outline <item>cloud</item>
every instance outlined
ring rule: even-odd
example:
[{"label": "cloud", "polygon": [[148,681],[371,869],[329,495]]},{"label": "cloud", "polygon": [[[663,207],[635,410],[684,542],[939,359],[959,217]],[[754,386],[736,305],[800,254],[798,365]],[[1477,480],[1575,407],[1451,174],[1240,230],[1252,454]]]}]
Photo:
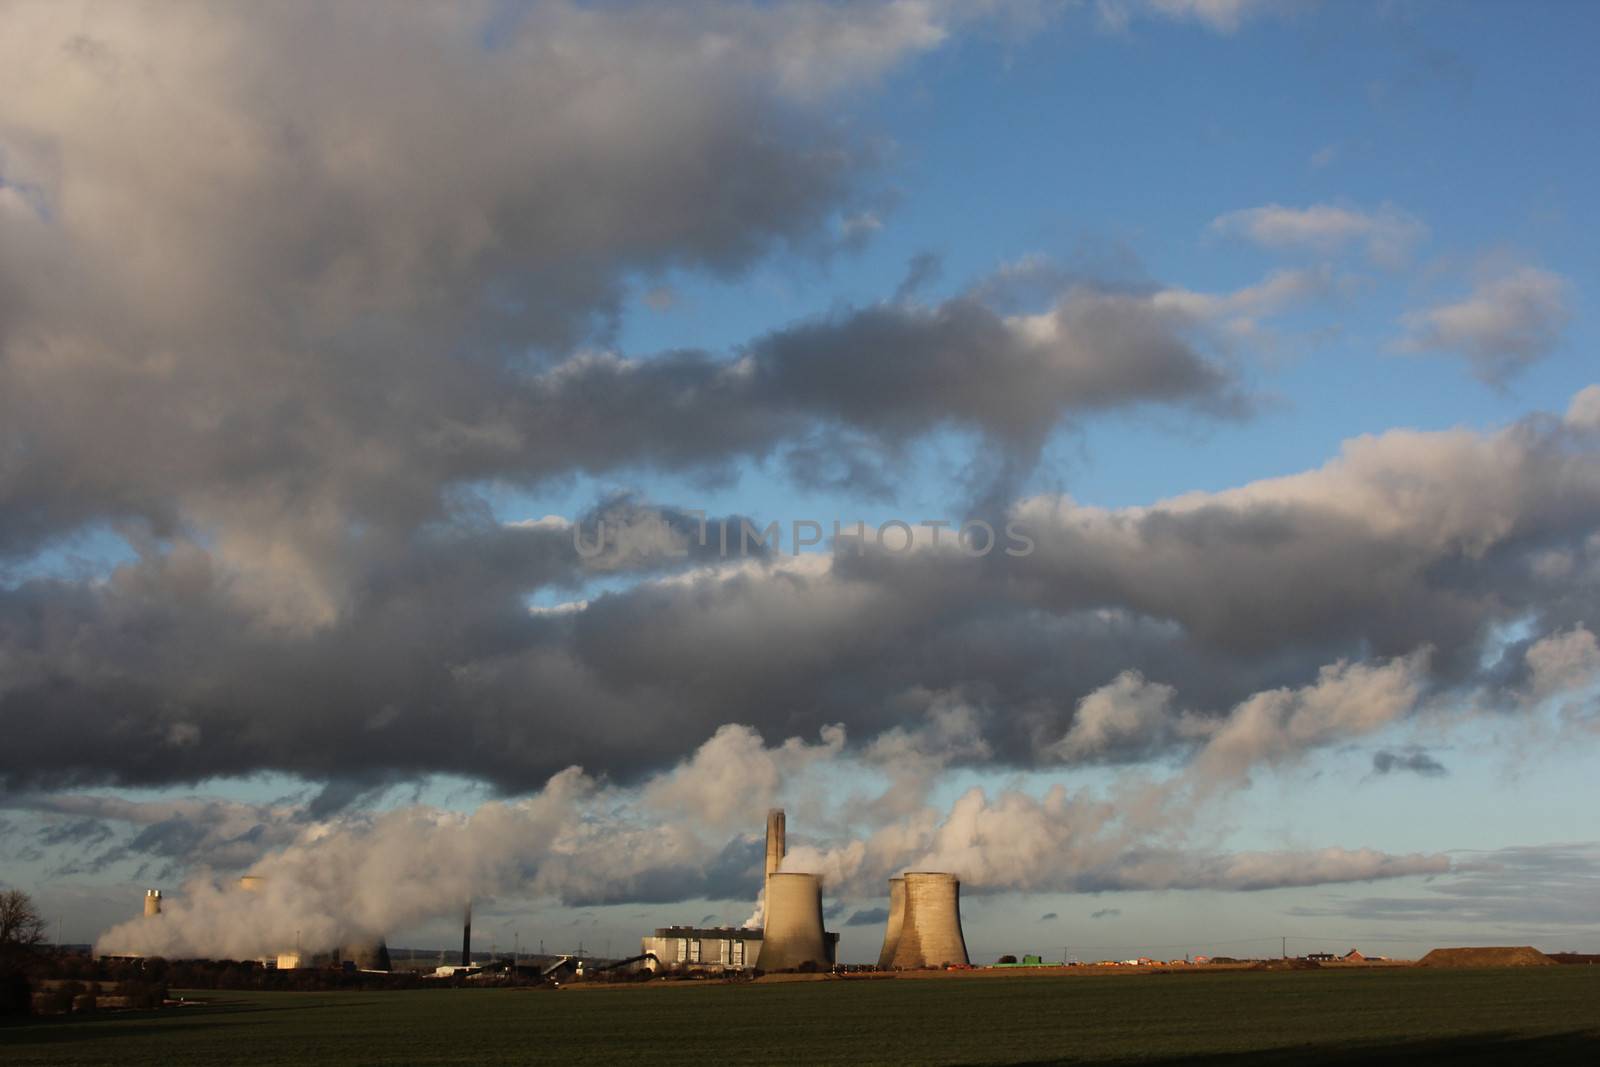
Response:
[{"label": "cloud", "polygon": [[1600,677],[1600,644],[1593,633],[1580,623],[1569,630],[1546,635],[1529,645],[1524,655],[1529,672],[1527,692],[1529,701],[1535,704],[1564,694],[1589,689]]},{"label": "cloud", "polygon": [[1222,215],[1209,224],[1214,232],[1245,237],[1257,244],[1274,249],[1303,249],[1326,255],[1339,251],[1352,244],[1360,244],[1373,262],[1392,267],[1402,264],[1415,246],[1427,236],[1428,229],[1419,219],[1388,203],[1372,211],[1332,204],[1314,204],[1300,209],[1275,203]]},{"label": "cloud", "polygon": [[1408,313],[1401,319],[1405,332],[1395,347],[1405,353],[1446,352],[1464,357],[1477,378],[1491,385],[1499,385],[1553,351],[1568,320],[1568,283],[1559,275],[1533,267],[1525,266],[1479,283],[1463,300]]},{"label": "cloud", "polygon": [[1231,34],[1237,31],[1244,22],[1263,13],[1285,10],[1292,6],[1284,0],[1097,0],[1097,9],[1103,22],[1116,29],[1124,29],[1134,17],[1142,16],[1194,21],[1218,33]]},{"label": "cloud", "polygon": [[1373,768],[1375,773],[1384,775],[1396,772],[1410,772],[1427,777],[1445,776],[1448,772],[1446,767],[1426,752],[1419,750],[1397,753],[1385,750],[1379,750],[1373,754]]},{"label": "cloud", "polygon": [[[0,502],[0,557],[27,554],[96,523],[146,522],[159,537],[198,530],[277,607],[325,621],[339,606],[320,586],[352,525],[398,534],[451,518],[471,487],[496,478],[522,484],[579,469],[605,469],[605,449],[576,458],[540,434],[554,404],[582,400],[531,373],[611,340],[627,293],[676,272],[733,278],[776,251],[830,255],[836,223],[862,219],[879,173],[871,146],[831,120],[838,93],[869,86],[896,64],[940,45],[955,28],[1006,6],[937,3],[692,5],[671,15],[646,7],[557,2],[505,10],[488,2],[384,13],[385,34],[370,34],[373,4],[239,6],[220,11],[108,7],[87,18],[46,3],[19,6],[0,48],[0,145],[7,205],[0,213]],[[646,445],[629,462],[712,463],[767,450],[750,422],[691,458],[673,453],[682,440]],[[690,436],[665,413],[656,420],[675,439]]]},{"label": "cloud", "polygon": [[890,915],[887,908],[873,908],[855,911],[845,922],[845,926],[875,926],[886,922]]},{"label": "cloud", "polygon": [[[192,873],[156,920],[132,919],[100,937],[102,951],[249,958],[295,943],[321,947],[395,930],[455,911],[463,900],[555,900],[570,906],[692,900],[753,900],[761,885],[760,798],[748,798],[741,823],[720,828],[684,818],[659,783],[700,773],[728,743],[719,735],[674,769],[636,787],[615,786],[570,766],[524,798],[486,803],[467,813],[417,804],[310,819],[296,807],[221,806],[199,798],[155,803],[69,795],[11,801],[34,815],[55,815],[68,848],[83,848],[72,826],[90,811],[102,822],[126,824],[132,837],[99,847],[108,863],[131,862],[140,855],[179,860]],[[1058,784],[1039,796],[1018,790],[969,790],[947,808],[929,805],[862,833],[837,817],[849,801],[830,785],[841,768],[790,763],[777,791],[812,813],[810,833],[792,840],[784,869],[818,872],[834,902],[880,895],[888,874],[916,868],[955,871],[969,893],[1203,888],[1251,890],[1399,878],[1448,870],[1448,860],[1438,855],[1390,855],[1370,849],[1219,853],[1177,846],[1188,828],[1183,820],[1143,821],[1117,797],[1069,792]],[[254,842],[254,855],[225,874],[210,862],[220,835],[213,822],[254,820],[260,832],[230,835]],[[887,916],[880,908],[855,911],[847,926],[882,922]],[[792,739],[760,750],[775,759],[808,746]],[[234,875],[245,869],[262,880],[258,892],[241,892]],[[185,832],[168,834],[177,810],[188,808]],[[846,781],[864,770],[844,759]]]},{"label": "cloud", "polygon": [[1056,747],[1065,759],[1072,760],[1114,747],[1124,751],[1132,747],[1160,747],[1174,721],[1172,702],[1176,692],[1171,686],[1147,682],[1137,671],[1125,671],[1110,683],[1094,691],[1079,701],[1071,728]]},{"label": "cloud", "polygon": [[1505,943],[1499,931],[1509,928],[1527,937],[1530,927],[1550,929],[1552,937],[1563,927],[1592,929],[1595,921],[1593,902],[1600,887],[1600,846],[1592,841],[1509,847],[1496,850],[1458,852],[1450,875],[1428,880],[1414,896],[1369,896],[1337,901],[1320,908],[1295,908],[1292,913],[1310,916],[1334,916],[1373,921],[1446,921],[1477,930],[1479,943]]},{"label": "cloud", "polygon": [[1101,919],[1114,918],[1118,917],[1122,914],[1121,909],[1113,908],[1103,908],[1091,913],[1090,918],[1096,920]]},{"label": "cloud", "polygon": [[[154,543],[100,581],[35,579],[0,588],[0,718],[13,742],[0,751],[0,769],[10,784],[189,781],[266,769],[358,780],[436,772],[468,773],[510,790],[531,789],[570,763],[629,781],[673,764],[725,724],[812,738],[837,723],[860,745],[882,736],[910,758],[903,795],[915,798],[924,770],[954,764],[1028,767],[1154,759],[1201,750],[1218,775],[1294,759],[1305,747],[1365,737],[1434,692],[1484,684],[1482,661],[1502,626],[1528,621],[1532,641],[1568,632],[1592,616],[1592,577],[1600,571],[1600,459],[1593,433],[1539,414],[1496,431],[1398,431],[1355,439],[1321,468],[1141,507],[1105,510],[1049,494],[1019,502],[1009,514],[1036,542],[1031,556],[969,558],[947,542],[898,556],[882,550],[718,560],[715,520],[704,548],[693,515],[632,500],[601,504],[628,536],[592,565],[573,551],[571,519],[513,526],[471,521],[398,540],[370,531],[333,558],[341,577],[332,620],[313,625],[276,622],[205,543]],[[631,581],[558,612],[529,613],[531,590],[576,588],[593,575],[626,575]],[[1514,707],[1523,695],[1507,691],[1492,697]]]},{"label": "cloud", "polygon": [[[1033,457],[1048,432],[1074,417],[1149,404],[1171,404],[1229,417],[1247,413],[1250,404],[1215,348],[1222,316],[1263,302],[1237,293],[1216,297],[1166,290],[1122,291],[1075,283],[1057,294],[1049,310],[1029,315],[1004,315],[973,295],[961,295],[931,306],[901,303],[849,308],[754,338],[734,360],[709,352],[686,351],[632,359],[608,353],[582,353],[531,380],[523,391],[499,398],[521,447],[534,449],[519,461],[544,478],[572,470],[601,473],[631,468],[694,469],[741,458],[760,458],[824,437],[851,448],[899,449],[942,428],[978,431],[997,449]],[[632,428],[626,436],[611,432],[619,424]],[[1271,298],[1269,311],[1292,296]]]},{"label": "cloud", "polygon": [[1600,429],[1600,385],[1589,385],[1578,392],[1571,401],[1565,416],[1565,422],[1572,427],[1589,430]]},{"label": "cloud", "polygon": [[1322,668],[1315,683],[1293,690],[1282,688],[1252,695],[1216,725],[1195,760],[1203,776],[1210,779],[1236,778],[1247,774],[1255,766],[1297,756],[1311,747],[1371,734],[1415,709],[1421,696],[1428,655],[1418,653],[1377,665],[1338,663]]}]

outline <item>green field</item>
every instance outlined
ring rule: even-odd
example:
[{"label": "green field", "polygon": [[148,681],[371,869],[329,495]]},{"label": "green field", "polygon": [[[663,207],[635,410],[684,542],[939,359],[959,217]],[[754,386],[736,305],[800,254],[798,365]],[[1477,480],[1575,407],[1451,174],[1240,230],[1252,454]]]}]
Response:
[{"label": "green field", "polygon": [[1410,1061],[1444,1058],[1600,1062],[1600,967],[1552,967],[1494,971],[1368,970],[1037,978],[967,978],[724,985],[686,983],[605,991],[487,990],[311,993],[200,993],[210,1004],[149,1014],[33,1022],[0,1029],[0,1062],[10,1067],[37,1064],[414,1064],[473,1064],[650,1062],[1015,1064],[1165,1062],[1270,1063]]}]

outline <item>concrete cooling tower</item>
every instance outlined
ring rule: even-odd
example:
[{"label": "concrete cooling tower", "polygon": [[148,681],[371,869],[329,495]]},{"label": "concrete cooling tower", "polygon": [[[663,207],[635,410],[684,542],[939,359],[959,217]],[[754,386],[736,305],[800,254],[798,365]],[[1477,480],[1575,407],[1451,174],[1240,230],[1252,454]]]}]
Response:
[{"label": "concrete cooling tower", "polygon": [[161,912],[162,896],[160,889],[147,889],[144,901],[144,917],[158,916]]},{"label": "concrete cooling tower", "polygon": [[[962,932],[959,908],[959,881],[952,873],[908,872],[903,877],[903,914],[889,963],[892,968],[910,969],[958,964],[965,965],[970,963]],[[890,930],[894,929],[894,912],[891,900]]]},{"label": "concrete cooling tower", "polygon": [[889,914],[886,931],[877,966],[882,971],[891,967],[902,929],[905,910],[904,879],[900,877],[889,878]]},{"label": "concrete cooling tower", "polygon": [[822,969],[831,965],[823,922],[820,880],[816,874],[776,872],[767,877],[764,936],[757,966],[767,972],[796,968],[809,962]]}]

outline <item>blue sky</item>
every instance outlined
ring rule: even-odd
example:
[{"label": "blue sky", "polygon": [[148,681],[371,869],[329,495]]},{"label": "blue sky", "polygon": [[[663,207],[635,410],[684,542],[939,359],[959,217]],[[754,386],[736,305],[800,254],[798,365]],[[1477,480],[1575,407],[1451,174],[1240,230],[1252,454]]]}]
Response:
[{"label": "blue sky", "polygon": [[[1592,102],[1600,95],[1590,47],[1600,30],[1600,13],[1585,4],[1243,3],[1234,19],[1194,16],[1186,5],[1083,5],[1040,18],[967,19],[928,4],[940,42],[884,45],[885,58],[858,70],[845,45],[821,54],[794,98],[740,72],[759,101],[716,122],[747,123],[761,136],[784,138],[789,122],[853,148],[843,187],[773,210],[780,222],[743,220],[760,252],[697,251],[723,220],[716,199],[733,195],[698,167],[672,181],[707,183],[704,218],[654,246],[659,220],[637,221],[608,178],[644,202],[661,152],[619,162],[577,133],[572,158],[596,166],[590,232],[560,234],[576,251],[545,263],[543,222],[499,236],[518,268],[510,277],[451,260],[483,220],[513,220],[560,151],[531,151],[526,159],[494,150],[449,108],[452,90],[517,61],[538,35],[504,11],[488,36],[494,47],[473,53],[452,78],[396,59],[397,78],[441,78],[438,125],[418,122],[419,145],[437,136],[461,171],[438,178],[399,137],[395,160],[416,166],[415,184],[372,192],[374,234],[303,287],[299,264],[321,260],[286,253],[283,280],[269,250],[275,239],[253,231],[218,235],[215,242],[154,243],[199,281],[116,303],[108,323],[128,307],[139,328],[128,365],[169,367],[167,424],[201,427],[168,440],[165,428],[143,427],[83,463],[118,471],[117,453],[156,457],[121,476],[123,493],[61,460],[44,481],[61,491],[30,496],[32,483],[0,481],[0,506],[33,515],[44,534],[0,539],[0,580],[17,605],[126,597],[140,612],[170,596],[171,612],[151,621],[128,606],[106,611],[116,633],[157,641],[165,619],[228,618],[248,638],[211,651],[196,637],[173,642],[192,686],[128,671],[139,706],[104,708],[136,734],[163,732],[194,757],[168,778],[106,755],[79,758],[67,740],[39,742],[51,769],[42,778],[8,767],[0,879],[35,891],[72,941],[92,939],[136,904],[137,889],[155,877],[173,884],[206,868],[207,857],[138,846],[109,858],[146,820],[105,814],[93,844],[51,833],[79,823],[62,797],[118,798],[154,807],[199,796],[260,811],[262,855],[299,841],[300,817],[264,814],[272,806],[298,810],[331,781],[358,798],[331,818],[357,821],[415,802],[466,816],[488,800],[541,795],[539,784],[562,761],[582,762],[599,784],[604,812],[624,824],[655,813],[652,789],[689,763],[718,722],[750,723],[771,749],[796,736],[819,745],[817,727],[844,697],[824,681],[863,669],[847,652],[817,653],[801,683],[792,672],[760,678],[762,629],[754,609],[725,631],[750,635],[725,663],[689,664],[591,701],[538,702],[571,684],[578,660],[624,672],[674,644],[667,599],[692,586],[702,604],[717,597],[718,578],[673,568],[567,571],[565,581],[517,575],[505,581],[520,601],[542,609],[585,599],[574,635],[523,645],[461,608],[459,630],[391,663],[340,633],[378,632],[407,608],[455,617],[454,573],[425,552],[427,537],[462,520],[441,501],[471,500],[504,525],[548,516],[577,520],[606,498],[625,493],[641,507],[702,509],[766,522],[961,519],[969,513],[976,457],[1015,445],[1003,423],[961,426],[961,397],[949,398],[950,417],[921,433],[876,439],[892,456],[892,478],[880,489],[859,482],[818,488],[783,466],[788,431],[773,420],[770,448],[729,445],[726,454],[683,464],[674,450],[717,438],[714,423],[741,415],[736,403],[695,409],[682,441],[648,442],[644,419],[618,418],[609,408],[575,424],[643,441],[633,462],[578,458],[549,462],[534,453],[556,451],[520,425],[513,452],[481,463],[459,457],[497,445],[498,422],[531,382],[544,387],[588,358],[663,367],[673,353],[695,353],[715,367],[746,357],[753,365],[799,329],[850,328],[867,312],[918,319],[969,301],[1010,324],[1071,299],[1131,296],[1197,309],[1176,329],[1186,350],[1248,397],[1247,412],[1217,417],[1153,391],[1102,408],[1076,408],[1069,396],[1013,490],[1012,499],[1063,497],[1132,522],[1183,494],[1220,492],[1315,470],[1363,435],[1464,428],[1497,449],[1521,432],[1571,433],[1568,473],[1581,487],[1597,462],[1574,398],[1597,381],[1594,241],[1600,223],[1591,191],[1599,161]],[[1297,947],[1415,954],[1445,939],[1593,948],[1600,922],[1531,910],[1490,916],[1461,908],[1479,890],[1514,898],[1528,890],[1515,862],[1475,862],[1480,852],[1558,847],[1575,883],[1593,888],[1600,874],[1592,777],[1594,678],[1575,668],[1561,691],[1538,689],[1536,647],[1552,648],[1596,623],[1592,559],[1600,548],[1583,500],[1554,528],[1522,514],[1506,520],[1528,552],[1571,549],[1571,587],[1561,597],[1510,585],[1462,594],[1462,618],[1486,604],[1470,639],[1446,617],[1420,642],[1436,649],[1407,711],[1350,731],[1322,734],[1292,755],[1267,756],[1224,789],[1208,792],[1203,817],[1131,837],[1130,852],[1173,846],[1224,854],[1366,848],[1397,857],[1456,857],[1447,871],[1246,891],[1236,887],[1083,889],[1068,870],[1057,885],[997,875],[968,894],[968,940],[975,954],[1038,951],[1113,956],[1222,949],[1235,943],[1269,953],[1281,934],[1303,942]],[[976,722],[1058,716],[1065,731],[1083,716],[1083,702],[1124,669],[1175,688],[1144,748],[1098,752],[1081,763],[1020,754],[1012,733],[984,733],[981,749],[954,750],[927,772],[920,805],[945,813],[971,788],[1042,798],[1053,785],[1108,798],[1133,779],[1187,782],[1222,722],[1259,693],[1308,687],[1331,664],[1399,664],[1411,648],[1390,647],[1405,624],[1354,624],[1335,638],[1273,647],[1218,636],[1166,678],[1138,657],[1095,664],[1091,682],[1032,689],[1014,698],[1010,677],[921,675],[911,661],[878,665],[893,681],[863,681],[846,746],[821,771],[788,769],[747,801],[757,817],[714,824],[706,841],[717,846],[757,829],[767,800],[789,804],[795,835],[838,863],[852,837],[865,840],[893,818],[832,809],[813,793],[819,776],[835,798],[860,783],[893,781],[900,765],[874,755],[874,738],[905,738],[920,722],[907,703],[955,692]],[[108,198],[105,216],[82,206],[97,203],[71,182],[108,164],[74,137],[72,109],[0,112],[0,192],[57,197],[57,215],[0,219],[17,228],[15,246],[121,220]],[[634,871],[614,903],[587,907],[489,884],[483,929],[516,930],[523,944],[610,941],[618,948],[651,927],[713,915],[741,922],[752,901],[658,898]],[[507,328],[526,352],[467,353],[460,379],[434,374],[426,352],[399,345],[371,354],[347,338],[399,335],[482,340],[458,323],[456,297],[510,285],[532,307],[550,293],[572,305],[524,334]],[[1064,609],[1042,592],[1005,619],[1041,618],[1040,635],[1075,611],[1126,611],[1190,636],[1211,616],[1149,606],[1161,597],[1136,589]],[[474,748],[466,765],[429,754],[433,741],[374,756],[369,766],[345,764],[347,745],[387,729],[395,720],[421,738],[468,720]],[[446,695],[415,709],[385,687],[412,668],[503,685],[479,711],[457,712]],[[0,647],[0,695],[26,692],[41,673],[76,677],[89,652],[39,652],[50,640]],[[332,713],[267,700],[271,674],[323,679],[332,690],[368,668],[389,678],[341,691]],[[193,337],[147,308],[204,299],[222,320],[223,348],[243,336],[237,377],[212,372],[225,358],[183,355],[207,349],[211,313],[192,315]],[[598,611],[661,612],[663,632],[617,637],[638,659],[595,658],[612,633],[583,631]],[[291,424],[300,415],[333,443],[286,445],[232,406],[232,398],[268,397]],[[265,739],[273,727],[232,730],[208,719],[192,735],[179,708],[263,707],[286,723],[283,741]],[[273,362],[301,340],[348,333],[316,357],[359,367],[358,387]],[[142,292],[105,263],[115,245],[61,241],[61,270]],[[390,944],[452,944],[453,906],[435,916],[409,914]],[[637,746],[626,729],[610,745],[544,738],[636,710]],[[617,297],[613,329],[573,337],[570,322],[600,315],[610,297],[561,287],[595,263],[597,288]],[[194,588],[161,583],[200,556],[226,615],[197,609]],[[398,574],[427,576],[416,599],[358,616]],[[73,337],[49,302],[17,282],[18,304],[38,311],[38,336]],[[216,195],[217,211],[257,202],[275,178],[239,178]],[[408,276],[369,265],[427,247],[446,266]],[[329,187],[355,204],[383,182],[354,166]],[[1379,773],[1375,753],[1422,753],[1442,769]],[[658,47],[648,35],[669,29],[618,20],[614,39],[642,47],[653,65]],[[49,387],[26,396],[48,398],[114,393],[110,377]],[[59,175],[32,163],[26,148],[60,128]],[[878,927],[843,925],[846,958],[869,959]],[[877,904],[853,872],[834,923]],[[110,48],[160,48],[125,25],[104,30]],[[300,207],[291,190],[261,209],[295,221],[326,201]],[[917,634],[943,608],[925,607],[928,617],[859,614]],[[853,426],[840,405],[814,425],[816,433],[841,439]],[[65,401],[58,421],[96,437],[84,411],[121,417]],[[699,76],[674,67],[659,76],[698,101]],[[767,31],[726,30],[754,58],[770,43]],[[247,670],[211,678],[209,666],[253,648]],[[749,702],[723,714],[724,676],[751,679],[736,698]],[[222,174],[276,175],[270,151]],[[1415,443],[1415,478],[1430,482],[1432,437]],[[794,617],[769,623],[773,640],[806,643]],[[536,116],[544,86],[507,77]],[[1391,902],[1445,900],[1437,914],[1398,913]],[[1418,569],[1428,581],[1466,563],[1443,555]],[[805,585],[816,573],[762,571],[759,581]],[[1480,654],[1477,674],[1445,662],[1452,648]],[[1068,644],[1056,653],[1062,662],[1116,655]],[[1376,553],[1369,572],[1356,572],[1373,590],[1391,557]],[[186,455],[225,456],[212,471],[189,472]],[[191,809],[192,839],[213,843],[212,829]],[[869,34],[834,10],[845,43]],[[252,25],[269,50],[294,36]],[[594,111],[596,124],[627,117],[627,104]],[[795,687],[816,695],[807,709],[788,708]],[[356,397],[361,409],[323,407],[327,396]],[[322,72],[319,90],[338,96],[341,75]],[[472,392],[475,373],[496,383],[486,398]],[[498,559],[489,545],[462,549],[468,558]],[[748,9],[776,20],[797,5]],[[360,555],[392,552],[356,575]],[[971,618],[1003,614],[975,598]],[[461,229],[427,228],[434,210]],[[413,472],[436,480],[408,497]],[[477,184],[489,171],[528,179]],[[1390,441],[1394,464],[1407,461],[1407,445]],[[73,449],[41,448],[28,454],[75,457]],[[97,324],[87,305],[65,318]],[[1285,296],[1261,295],[1275,283],[1296,286]],[[358,32],[348,54],[371,57]],[[18,696],[9,714],[38,714]],[[1487,633],[1502,626],[1514,639],[1497,644]],[[1212,590],[1211,606],[1230,603],[1227,589]],[[1242,597],[1236,610],[1248,617],[1257,602]],[[879,411],[893,412],[895,396],[878,397]],[[310,658],[320,640],[334,659]],[[1274,507],[1293,510],[1295,500],[1275,498]]]}]

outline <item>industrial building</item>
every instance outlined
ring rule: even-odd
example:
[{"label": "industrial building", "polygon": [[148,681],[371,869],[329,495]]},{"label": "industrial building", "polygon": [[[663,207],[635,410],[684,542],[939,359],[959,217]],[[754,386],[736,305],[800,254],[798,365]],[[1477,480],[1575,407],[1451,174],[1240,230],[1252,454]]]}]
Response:
[{"label": "industrial building", "polygon": [[754,967],[761,951],[764,932],[760,929],[736,927],[699,928],[684,926],[669,926],[654,930],[653,934],[641,939],[641,953],[653,955],[661,966],[684,966],[717,970],[742,970]]}]

